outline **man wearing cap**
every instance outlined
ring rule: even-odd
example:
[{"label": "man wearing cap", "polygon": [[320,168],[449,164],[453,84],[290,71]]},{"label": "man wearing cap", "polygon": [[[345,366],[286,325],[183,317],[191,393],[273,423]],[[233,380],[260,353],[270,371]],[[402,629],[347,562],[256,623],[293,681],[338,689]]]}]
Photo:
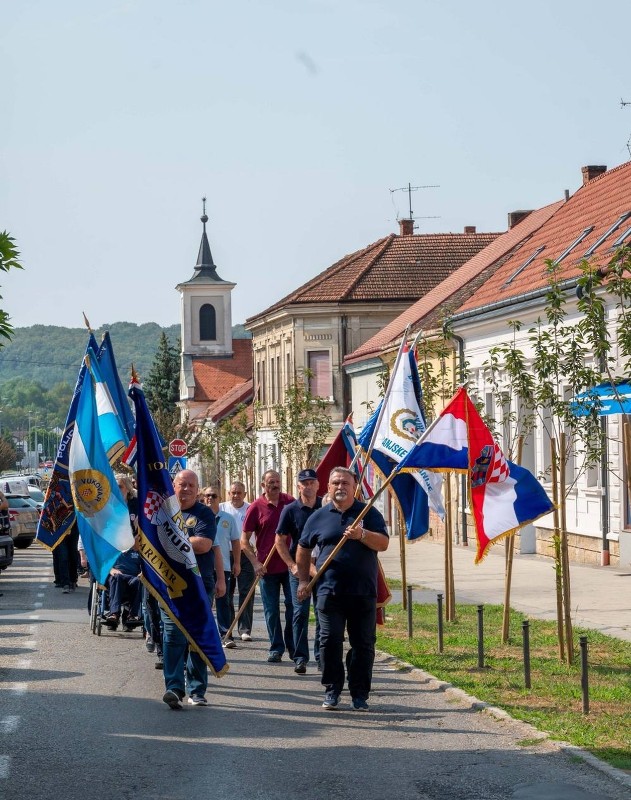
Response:
[{"label": "man wearing cap", "polygon": [[[251,562],[256,575],[260,578],[260,589],[265,619],[270,645],[267,661],[271,663],[279,663],[286,648],[293,660],[293,640],[292,627],[293,611],[287,566],[278,553],[274,552],[266,567],[264,563],[275,545],[275,535],[282,509],[294,500],[293,496],[280,492],[281,482],[279,473],[274,470],[269,470],[264,473],[261,483],[263,494],[251,503],[244,520],[241,541],[242,550]],[[281,588],[284,594],[285,608],[285,625],[281,625],[280,606],[280,594]],[[249,542],[254,534],[256,553]]]},{"label": "man wearing cap", "polygon": [[313,512],[321,507],[321,500],[317,495],[319,484],[315,470],[311,469],[303,469],[298,476],[298,499],[283,508],[276,532],[276,545],[278,553],[288,567],[293,607],[293,617],[292,624],[294,647],[294,671],[298,674],[304,674],[309,660],[308,630],[310,603],[310,596],[299,602],[297,595],[298,585],[298,569],[295,559],[297,546],[305,524]]}]

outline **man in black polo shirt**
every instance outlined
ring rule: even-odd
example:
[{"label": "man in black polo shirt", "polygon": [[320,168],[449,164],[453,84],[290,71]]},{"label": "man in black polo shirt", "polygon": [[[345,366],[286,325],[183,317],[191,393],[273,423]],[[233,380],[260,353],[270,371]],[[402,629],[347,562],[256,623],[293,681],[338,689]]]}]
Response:
[{"label": "man in black polo shirt", "polygon": [[320,622],[320,655],[322,667],[322,682],[326,690],[323,708],[336,709],[345,679],[343,652],[344,629],[346,625],[351,649],[347,657],[348,683],[353,710],[367,711],[376,641],[377,553],[387,550],[389,540],[383,516],[373,506],[359,524],[354,523],[365,504],[354,498],[357,482],[354,472],[340,466],[331,471],[328,487],[331,503],[312,514],[306,523],[298,545],[296,557],[299,579],[298,598],[303,599],[307,596],[312,549],[317,545],[321,548],[315,567],[322,565],[342,537],[347,540],[317,583],[317,606]]},{"label": "man in black polo shirt", "polygon": [[305,469],[298,474],[298,499],[283,508],[276,531],[275,541],[278,553],[288,567],[293,607],[292,627],[293,631],[295,672],[299,674],[305,674],[309,658],[308,631],[310,598],[299,601],[297,596],[298,584],[298,569],[295,561],[297,545],[305,525],[310,516],[321,507],[321,500],[317,495],[319,484],[315,470]]}]

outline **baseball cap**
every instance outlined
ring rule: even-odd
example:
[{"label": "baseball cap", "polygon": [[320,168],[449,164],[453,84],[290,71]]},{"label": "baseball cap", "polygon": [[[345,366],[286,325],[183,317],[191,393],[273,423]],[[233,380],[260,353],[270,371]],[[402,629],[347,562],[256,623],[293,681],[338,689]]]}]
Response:
[{"label": "baseball cap", "polygon": [[302,482],[309,480],[317,480],[317,475],[315,469],[304,469],[299,472],[298,477],[298,481]]}]

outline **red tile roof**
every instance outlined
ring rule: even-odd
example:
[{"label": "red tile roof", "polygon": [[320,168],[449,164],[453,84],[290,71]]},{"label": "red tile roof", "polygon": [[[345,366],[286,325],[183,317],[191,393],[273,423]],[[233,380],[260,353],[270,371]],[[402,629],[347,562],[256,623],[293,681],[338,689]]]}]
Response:
[{"label": "red tile roof", "polygon": [[221,398],[210,405],[206,413],[206,418],[211,420],[216,423],[232,413],[239,405],[248,403],[253,398],[253,378],[249,380],[239,384],[229,391]]},{"label": "red tile roof", "polygon": [[456,309],[478,286],[482,280],[486,280],[490,271],[495,268],[523,242],[547,221],[564,202],[560,201],[528,214],[525,219],[508,231],[498,236],[493,241],[454,271],[373,337],[367,341],[344,360],[345,365],[373,357],[397,343],[408,325],[417,330],[421,328],[429,329],[437,324],[440,308],[446,304]]},{"label": "red tile roof", "polygon": [[206,357],[196,356],[192,358],[195,389],[194,401],[214,403],[222,398],[237,386],[253,378],[252,357],[252,339],[247,339],[233,339],[232,343],[233,351],[233,357]]},{"label": "red tile roof", "polygon": [[[631,161],[595,177],[576,192],[528,241],[522,248],[509,259],[460,307],[459,312],[480,308],[501,301],[517,298],[547,285],[548,277],[545,273],[545,260],[558,258],[577,238],[587,227],[594,226],[592,231],[581,242],[561,263],[559,276],[563,279],[571,279],[580,276],[579,264],[587,250],[626,212],[631,210]],[[611,245],[631,224],[631,216],[597,249],[589,260],[598,267],[609,261],[612,255]],[[544,247],[540,254],[518,274],[514,275],[540,247]],[[512,281],[506,282],[515,275]]]},{"label": "red tile roof", "polygon": [[495,239],[499,233],[444,233],[440,234],[421,234],[404,236],[392,234],[358,251],[346,256],[306,283],[265,310],[248,319],[245,323],[251,323],[289,305],[299,304],[407,301],[413,302],[441,282],[452,272]]}]

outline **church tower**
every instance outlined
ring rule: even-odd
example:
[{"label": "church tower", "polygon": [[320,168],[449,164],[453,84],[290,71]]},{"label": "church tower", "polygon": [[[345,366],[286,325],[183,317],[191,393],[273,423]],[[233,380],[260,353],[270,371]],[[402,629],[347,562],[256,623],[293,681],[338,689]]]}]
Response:
[{"label": "church tower", "polygon": [[206,230],[207,216],[205,212],[205,198],[203,198],[203,231],[197,260],[192,277],[188,280],[175,286],[181,297],[181,334],[182,356],[204,356],[227,357],[233,354],[232,338],[231,293],[236,284],[220,279],[213,259]]},{"label": "church tower", "polygon": [[176,290],[180,292],[181,330],[180,406],[182,417],[201,424],[216,423],[240,404],[250,402],[252,395],[252,338],[233,339],[232,328],[231,293],[236,284],[224,280],[219,276],[212,255],[206,230],[207,218],[204,198],[201,220],[203,227],[201,242],[193,274],[190,279],[177,285]]}]

